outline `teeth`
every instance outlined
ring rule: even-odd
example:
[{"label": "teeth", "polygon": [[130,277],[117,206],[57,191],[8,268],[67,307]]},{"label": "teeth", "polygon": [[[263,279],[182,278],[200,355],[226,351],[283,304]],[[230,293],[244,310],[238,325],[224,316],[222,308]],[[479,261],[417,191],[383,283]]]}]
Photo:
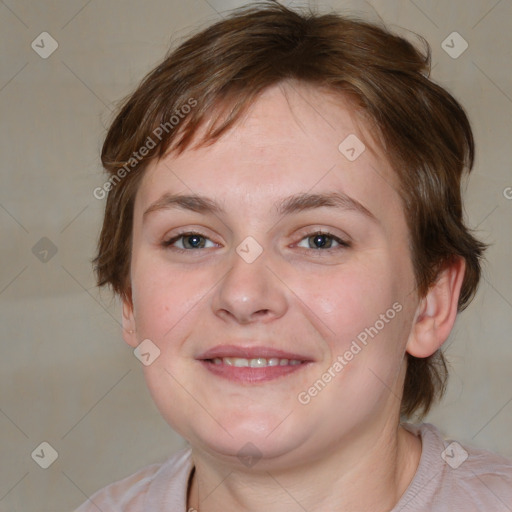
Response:
[{"label": "teeth", "polygon": [[214,358],[213,363],[217,365],[224,364],[228,366],[259,368],[271,366],[277,366],[298,365],[302,363],[302,361],[276,358],[271,358],[267,359],[262,357],[250,359],[231,357],[226,357],[222,358]]}]

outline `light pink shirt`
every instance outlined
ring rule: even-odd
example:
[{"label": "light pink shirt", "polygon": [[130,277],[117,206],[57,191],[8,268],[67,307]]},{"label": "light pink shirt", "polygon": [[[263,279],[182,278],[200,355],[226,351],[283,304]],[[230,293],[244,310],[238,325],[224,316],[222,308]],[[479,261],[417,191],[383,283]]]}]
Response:
[{"label": "light pink shirt", "polygon": [[[427,423],[416,425],[404,423],[403,427],[422,439],[422,452],[418,468],[412,481],[399,501],[390,512],[512,512],[512,461],[491,452],[474,448],[444,439],[438,429],[434,425]],[[74,512],[187,512],[186,499],[188,480],[193,467],[190,449],[185,449],[172,456],[163,463],[150,465],[128,477],[106,487],[95,494]]]}]

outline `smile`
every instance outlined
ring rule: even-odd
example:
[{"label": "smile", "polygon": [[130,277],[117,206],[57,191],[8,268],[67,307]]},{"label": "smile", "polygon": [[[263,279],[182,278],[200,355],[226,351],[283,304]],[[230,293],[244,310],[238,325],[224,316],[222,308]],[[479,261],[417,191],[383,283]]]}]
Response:
[{"label": "smile", "polygon": [[211,360],[215,365],[226,365],[241,368],[245,367],[258,368],[292,365],[291,366],[299,365],[305,361],[295,359],[277,358],[270,358],[260,357],[248,359],[237,357],[224,357],[222,358],[215,358]]},{"label": "smile", "polygon": [[258,345],[253,345],[246,341],[227,345],[218,345],[195,357],[209,373],[238,384],[257,384],[284,377],[310,366],[315,361],[306,354],[294,353],[273,347]]}]

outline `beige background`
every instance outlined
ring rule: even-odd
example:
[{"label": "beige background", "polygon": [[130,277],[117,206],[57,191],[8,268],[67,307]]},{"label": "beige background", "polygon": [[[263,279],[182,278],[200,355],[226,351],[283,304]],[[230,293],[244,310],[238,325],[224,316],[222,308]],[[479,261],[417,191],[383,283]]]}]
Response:
[{"label": "beige background", "polygon": [[[95,290],[91,263],[105,202],[93,198],[92,190],[103,183],[98,154],[114,106],[161,59],[171,43],[223,16],[222,12],[245,2],[212,0],[178,1],[49,1],[7,0],[0,2],[0,36],[2,43],[0,102],[2,125],[0,211],[1,244],[0,289],[1,312],[0,407],[0,511],[55,512],[71,510],[97,489],[148,464],[163,459],[184,444],[159,415],[146,390],[139,362],[120,338],[119,307],[107,294]],[[473,305],[461,315],[446,348],[452,367],[447,398],[427,417],[449,437],[512,456],[512,319],[511,240],[512,187],[510,129],[512,94],[510,65],[512,9],[511,1],[401,1],[345,2],[332,0],[319,6],[360,14],[375,21],[379,16],[392,28],[405,34],[404,27],[425,36],[433,47],[433,78],[452,91],[467,109],[474,126],[478,152],[475,170],[467,188],[467,217],[484,241],[492,243],[481,287]],[[59,453],[54,465],[45,470],[36,465],[30,454],[45,440]],[[60,45],[48,59],[42,59],[31,47],[31,42],[46,30]],[[470,46],[459,58],[453,60],[440,45],[454,31],[460,33]],[[38,260],[32,249],[43,236],[51,240],[58,252],[45,262]]]}]

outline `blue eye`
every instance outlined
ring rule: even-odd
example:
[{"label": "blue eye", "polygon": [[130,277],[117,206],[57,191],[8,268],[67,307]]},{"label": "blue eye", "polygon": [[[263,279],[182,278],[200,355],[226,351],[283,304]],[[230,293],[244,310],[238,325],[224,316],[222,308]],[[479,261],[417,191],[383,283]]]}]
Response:
[{"label": "blue eye", "polygon": [[[177,251],[185,252],[197,249],[205,249],[219,246],[200,233],[192,232],[182,233],[162,242],[162,246]],[[342,249],[350,247],[350,243],[343,240],[330,233],[322,232],[315,232],[303,238],[297,245],[298,247],[319,252]]]},{"label": "blue eye", "polygon": [[326,250],[330,249],[334,249],[337,247],[349,247],[350,244],[339,238],[329,233],[317,232],[302,239],[298,246],[301,247],[306,247],[302,244],[305,240],[307,244],[306,248],[316,250],[322,249]]},{"label": "blue eye", "polygon": [[201,249],[206,248],[208,241],[211,245],[208,247],[214,247],[215,245],[209,239],[198,233],[183,233],[168,240],[163,242],[164,247],[172,247],[180,250],[184,250]]}]

